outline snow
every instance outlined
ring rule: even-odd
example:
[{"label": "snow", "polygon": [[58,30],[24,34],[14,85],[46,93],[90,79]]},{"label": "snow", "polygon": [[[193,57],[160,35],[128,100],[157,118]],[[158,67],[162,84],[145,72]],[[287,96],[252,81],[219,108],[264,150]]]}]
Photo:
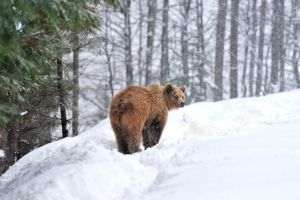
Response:
[{"label": "snow", "polygon": [[24,115],[28,114],[28,111],[25,111],[20,113],[21,116],[26,116]]},{"label": "snow", "polygon": [[0,158],[3,157],[5,157],[5,154],[4,150],[0,149]]},{"label": "snow", "polygon": [[170,113],[169,119],[161,141],[156,147],[131,155],[124,155],[117,152],[113,136],[108,120],[104,120],[94,127],[76,137],[64,139],[44,146],[30,153],[21,159],[4,174],[0,178],[0,200],[112,200],[143,199],[150,200],[171,199],[175,200],[190,199],[228,199],[232,200],[249,199],[300,199],[300,150],[299,145],[300,137],[299,133],[300,119],[300,89],[295,91],[271,95],[265,97],[237,99],[214,103],[197,103]]}]

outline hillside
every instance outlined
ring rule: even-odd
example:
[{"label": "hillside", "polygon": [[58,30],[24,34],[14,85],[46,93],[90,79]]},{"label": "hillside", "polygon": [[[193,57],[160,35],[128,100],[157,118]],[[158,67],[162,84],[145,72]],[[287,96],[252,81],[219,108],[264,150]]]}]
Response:
[{"label": "hillside", "polygon": [[230,100],[214,103],[196,103],[171,113],[160,144],[151,149],[132,155],[123,155],[117,152],[112,132],[107,120],[102,121],[96,126],[74,138],[68,138],[49,144],[37,149],[25,156],[0,177],[0,200],[114,200],[145,199],[149,200],[170,199],[176,200],[189,199],[228,199],[232,200],[249,199],[300,199],[300,150],[299,146],[300,136],[299,132],[300,124],[300,90],[255,98],[250,98]]}]

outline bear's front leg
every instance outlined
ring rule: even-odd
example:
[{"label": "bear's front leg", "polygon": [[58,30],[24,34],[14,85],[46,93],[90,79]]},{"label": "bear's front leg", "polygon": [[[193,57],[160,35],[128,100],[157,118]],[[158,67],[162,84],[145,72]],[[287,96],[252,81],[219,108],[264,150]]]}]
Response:
[{"label": "bear's front leg", "polygon": [[157,118],[155,118],[148,126],[144,127],[143,132],[143,144],[145,149],[149,148],[157,144],[158,144],[159,141],[163,130],[165,125],[165,120]]},{"label": "bear's front leg", "polygon": [[146,149],[153,146],[154,145],[153,143],[153,139],[151,135],[153,135],[152,131],[153,133],[153,131],[150,126],[151,125],[144,127],[143,132],[143,141],[144,149]]}]

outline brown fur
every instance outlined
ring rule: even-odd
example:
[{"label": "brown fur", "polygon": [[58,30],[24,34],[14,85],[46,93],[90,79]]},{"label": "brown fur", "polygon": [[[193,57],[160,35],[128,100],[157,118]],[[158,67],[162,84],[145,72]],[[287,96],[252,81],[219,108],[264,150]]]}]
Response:
[{"label": "brown fur", "polygon": [[185,99],[184,88],[171,86],[172,85],[163,86],[157,84],[144,87],[136,86],[130,86],[113,97],[110,108],[109,115],[112,127],[114,131],[116,138],[119,151],[126,154],[132,153],[140,151],[140,144],[143,142],[145,148],[151,147],[158,143],[167,119],[168,111],[183,106]]}]

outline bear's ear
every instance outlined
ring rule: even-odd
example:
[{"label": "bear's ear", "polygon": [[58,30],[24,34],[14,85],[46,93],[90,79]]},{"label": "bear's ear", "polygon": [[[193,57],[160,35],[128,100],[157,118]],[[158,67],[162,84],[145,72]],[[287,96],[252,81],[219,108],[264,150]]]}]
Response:
[{"label": "bear's ear", "polygon": [[168,95],[171,94],[172,90],[173,90],[173,86],[170,84],[168,84],[165,86],[164,93]]},{"label": "bear's ear", "polygon": [[185,88],[186,87],[182,86],[179,88],[183,91],[181,92],[185,92]]}]

